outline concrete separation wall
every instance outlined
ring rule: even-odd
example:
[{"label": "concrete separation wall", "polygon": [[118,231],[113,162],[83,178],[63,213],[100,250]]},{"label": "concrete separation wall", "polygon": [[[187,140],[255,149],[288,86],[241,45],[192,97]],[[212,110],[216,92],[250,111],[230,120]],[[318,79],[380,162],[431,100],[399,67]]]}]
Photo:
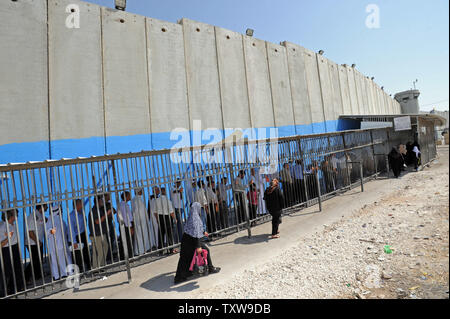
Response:
[{"label": "concrete separation wall", "polygon": [[267,51],[269,66],[269,70],[275,120],[275,125],[278,129],[279,136],[291,136],[296,135],[291,92],[289,73],[288,69],[286,48],[283,46],[267,43]]},{"label": "concrete separation wall", "polygon": [[50,157],[49,151],[48,88],[47,13],[46,2],[42,1],[23,0],[15,2],[11,1],[1,1],[0,6],[0,109],[0,163],[15,162],[23,162],[33,160],[44,160]]},{"label": "concrete separation wall", "polygon": [[[48,18],[49,36],[48,51],[49,63],[50,131],[52,157],[56,158],[101,155],[105,152],[103,99],[101,25],[100,8],[82,1],[49,0],[48,4],[49,20]],[[66,7],[70,4],[76,4],[83,19],[83,27],[78,29],[63,27],[67,18]]]},{"label": "concrete separation wall", "polygon": [[310,99],[309,96],[305,65],[304,56],[304,47],[287,42],[284,43],[286,48],[290,82],[294,119],[296,126],[296,134],[312,134]]},{"label": "concrete separation wall", "polygon": [[[125,146],[131,151],[139,151],[151,148],[148,85],[147,62],[147,51],[145,29],[145,17],[133,15],[119,11],[102,8],[103,57],[104,81],[105,123],[107,153],[114,154],[122,151]],[[133,143],[128,139],[133,135]]]},{"label": "concrete separation wall", "polygon": [[231,134],[234,128],[248,129],[252,127],[249,108],[249,102],[245,64],[243,48],[243,38],[241,34],[217,27],[215,28],[216,36],[217,52],[219,72],[221,100],[223,115],[224,127],[227,135]]},{"label": "concrete separation wall", "polygon": [[264,41],[245,36],[243,38],[246,69],[250,111],[252,125],[256,128],[263,128],[274,127],[275,125],[272,103],[272,97],[269,74],[266,47]]},{"label": "concrete separation wall", "polygon": [[[216,142],[240,129],[250,138],[268,138],[269,129],[277,128],[279,136],[330,132],[346,128],[340,124],[339,115],[382,114],[400,113],[399,103],[394,101],[372,81],[351,67],[337,64],[323,56],[296,44],[284,42],[280,45],[267,42],[232,31],[187,19],[172,23],[99,6],[78,0],[22,0],[0,2],[0,110],[0,163],[80,157],[183,146]],[[267,134],[257,136],[255,132]]]},{"label": "concrete separation wall", "polygon": [[147,19],[147,40],[148,62],[149,91],[150,101],[150,119],[152,134],[152,148],[157,149],[167,148],[169,145],[170,134],[168,132],[178,128],[185,129],[180,134],[186,142],[190,142],[189,132],[190,128],[189,114],[187,93],[185,60],[183,34],[182,25],[171,23],[154,19]]}]

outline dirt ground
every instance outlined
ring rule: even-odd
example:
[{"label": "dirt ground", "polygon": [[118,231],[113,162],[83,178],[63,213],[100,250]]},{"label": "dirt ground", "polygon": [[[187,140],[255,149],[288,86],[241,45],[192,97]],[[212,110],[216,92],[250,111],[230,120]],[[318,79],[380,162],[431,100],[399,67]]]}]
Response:
[{"label": "dirt ground", "polygon": [[439,148],[439,158],[429,166],[418,172],[411,170],[402,174],[401,178],[392,182],[395,187],[377,201],[367,204],[352,214],[330,225],[325,225],[323,230],[305,238],[301,243],[256,269],[248,269],[242,274],[237,275],[224,286],[214,288],[203,294],[203,298],[320,298],[397,299],[449,299],[449,146]]}]

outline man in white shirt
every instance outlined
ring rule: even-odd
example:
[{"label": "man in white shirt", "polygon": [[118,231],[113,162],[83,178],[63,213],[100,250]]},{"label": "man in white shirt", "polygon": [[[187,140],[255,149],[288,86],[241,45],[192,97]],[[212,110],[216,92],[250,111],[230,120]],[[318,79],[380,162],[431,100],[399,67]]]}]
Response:
[{"label": "man in white shirt", "polygon": [[[2,214],[2,221],[0,224],[0,240],[2,252],[2,260],[0,260],[0,273],[4,272],[6,287],[3,287],[8,295],[15,293],[15,289],[14,280],[16,283],[17,291],[24,291],[24,284],[22,270],[21,256],[18,243],[16,222],[17,213],[17,209],[11,209]],[[5,297],[5,291],[0,291],[0,297]]]},{"label": "man in white shirt", "polygon": [[[121,201],[119,205],[119,220],[123,221],[124,225],[124,232],[126,233],[119,235],[122,240],[122,235],[126,236],[128,256],[130,258],[134,256],[133,248],[134,244],[134,220],[132,212],[128,202],[132,201],[131,200],[131,193],[128,191],[126,191],[121,194]],[[121,252],[124,256],[123,247],[123,242],[119,249]]]},{"label": "man in white shirt", "polygon": [[142,255],[151,250],[152,246],[151,239],[151,234],[152,230],[151,223],[149,219],[145,205],[143,192],[143,188],[135,188],[135,197],[131,201],[131,205],[133,217],[134,237],[134,255]]},{"label": "man in white shirt", "polygon": [[[160,230],[160,235],[158,248],[161,249],[163,248],[164,237],[166,237],[166,241],[168,246],[172,246],[174,244],[173,237],[173,231],[172,233],[173,226],[176,222],[176,218],[172,204],[167,197],[165,192],[165,188],[160,188],[156,186],[153,188],[155,197],[151,203],[151,212],[157,215],[157,218]],[[175,248],[170,248],[169,251],[170,254],[178,252]]]},{"label": "man in white shirt", "polygon": [[[32,280],[32,268],[34,274],[35,280],[42,278],[43,271],[41,266],[44,262],[43,251],[43,243],[45,240],[44,225],[46,222],[45,212],[49,209],[47,204],[42,205],[38,204],[30,215],[26,218],[26,225],[24,225],[24,242],[26,249],[28,249],[30,256],[30,260],[33,260],[27,266],[25,270],[25,275],[27,283]],[[28,229],[28,236],[27,233],[27,227]]]}]

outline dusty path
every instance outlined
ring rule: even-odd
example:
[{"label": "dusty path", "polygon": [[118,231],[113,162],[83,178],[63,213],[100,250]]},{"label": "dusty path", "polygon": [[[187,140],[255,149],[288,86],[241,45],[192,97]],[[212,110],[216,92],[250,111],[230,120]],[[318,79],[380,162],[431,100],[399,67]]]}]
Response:
[{"label": "dusty path", "polygon": [[[249,298],[448,298],[449,255],[449,205],[448,147],[441,147],[438,161],[422,171],[408,174],[399,179],[378,179],[365,184],[363,193],[357,188],[323,203],[323,211],[319,213],[317,206],[308,208],[284,218],[280,227],[282,238],[269,241],[270,223],[263,224],[252,229],[253,239],[248,239],[245,231],[231,235],[210,244],[214,265],[222,267],[221,273],[192,280],[179,285],[173,285],[174,272],[178,261],[178,255],[173,256],[132,269],[133,282],[126,284],[126,273],[115,274],[104,280],[83,285],[78,292],[67,291],[54,295],[49,298]],[[390,245],[392,254],[384,253],[384,245]]]},{"label": "dusty path", "polygon": [[[289,251],[282,253],[272,261],[257,269],[251,269],[231,280],[229,284],[222,287],[217,287],[203,294],[204,298],[448,298],[449,272],[449,174],[448,147],[439,149],[440,157],[438,162],[418,173],[411,173],[404,176],[396,183],[396,188],[375,202],[364,206],[347,218],[326,227],[323,231],[310,236]],[[388,244],[393,253],[386,253],[384,248]]]}]

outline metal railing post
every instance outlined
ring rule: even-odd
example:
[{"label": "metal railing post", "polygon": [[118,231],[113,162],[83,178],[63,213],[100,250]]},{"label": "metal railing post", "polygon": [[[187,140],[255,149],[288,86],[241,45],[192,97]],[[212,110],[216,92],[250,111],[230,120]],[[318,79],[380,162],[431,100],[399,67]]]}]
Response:
[{"label": "metal railing post", "polygon": [[363,174],[363,162],[361,159],[360,164],[360,171],[361,187],[361,192],[364,192]]},{"label": "metal railing post", "polygon": [[[118,218],[119,222],[120,233],[123,249],[123,253],[124,253],[127,276],[128,283],[131,283],[132,278],[131,276],[131,272],[129,260],[128,249],[128,240],[127,240],[125,231],[124,222],[123,218]],[[117,179],[115,166],[115,162],[113,159],[111,162],[112,166],[112,170],[115,188],[116,198],[116,203],[118,211],[117,213],[120,214],[125,214],[128,212],[120,212],[120,206],[119,195],[117,187]],[[119,255],[120,257],[120,252]]]},{"label": "metal railing post", "polygon": [[318,173],[316,170],[314,174],[315,175],[317,191],[319,207],[319,211],[322,211],[322,203],[321,196],[320,183]]}]

